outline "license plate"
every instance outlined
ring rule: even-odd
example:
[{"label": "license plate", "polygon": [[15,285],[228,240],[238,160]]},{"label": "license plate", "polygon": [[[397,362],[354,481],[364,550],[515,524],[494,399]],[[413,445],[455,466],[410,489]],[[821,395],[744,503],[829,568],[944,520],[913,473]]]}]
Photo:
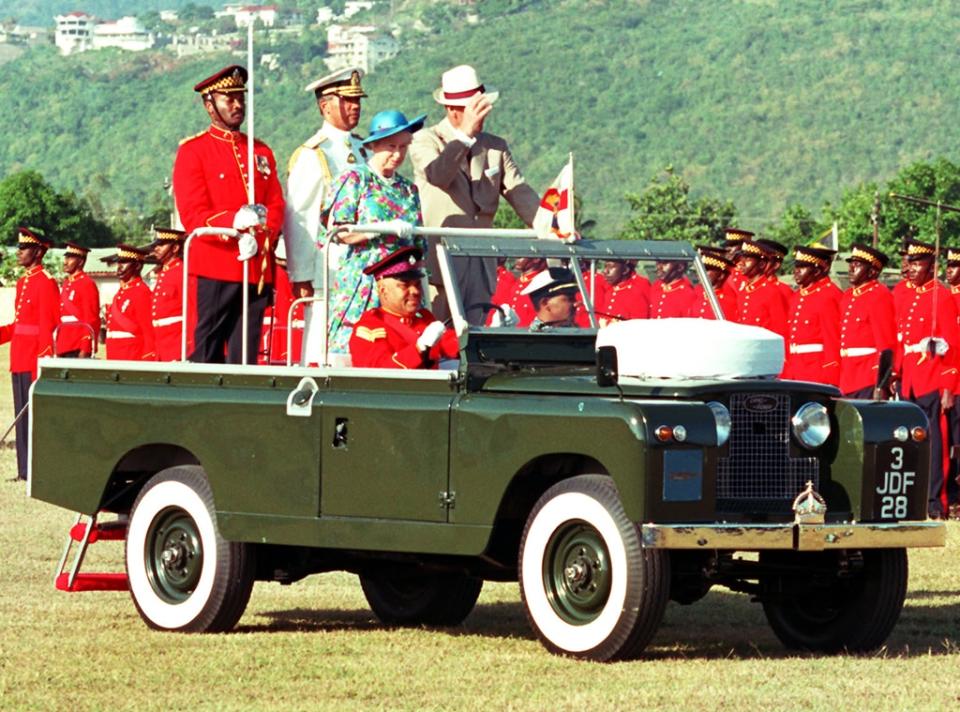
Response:
[{"label": "license plate", "polygon": [[876,497],[875,510],[879,520],[899,520],[908,518],[909,510],[909,503],[920,478],[917,470],[919,452],[917,447],[888,446],[890,447],[881,447],[878,459],[880,467],[876,481],[875,493]]}]

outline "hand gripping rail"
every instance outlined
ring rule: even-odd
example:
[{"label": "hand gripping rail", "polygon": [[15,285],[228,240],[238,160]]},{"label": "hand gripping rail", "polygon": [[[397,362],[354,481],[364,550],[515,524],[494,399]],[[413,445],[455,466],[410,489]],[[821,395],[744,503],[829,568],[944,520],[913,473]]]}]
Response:
[{"label": "hand gripping rail", "polygon": [[[204,238],[214,236],[219,238],[226,237],[236,239],[241,235],[240,231],[230,228],[210,227],[196,229],[186,238],[184,246],[182,289],[182,309],[181,360],[186,361],[187,357],[186,349],[187,345],[188,312],[189,292],[188,288],[189,268],[189,253],[192,241],[197,237]],[[242,266],[243,271],[242,308],[242,362],[245,366],[248,362],[248,322],[249,300],[249,259],[243,261]]]}]

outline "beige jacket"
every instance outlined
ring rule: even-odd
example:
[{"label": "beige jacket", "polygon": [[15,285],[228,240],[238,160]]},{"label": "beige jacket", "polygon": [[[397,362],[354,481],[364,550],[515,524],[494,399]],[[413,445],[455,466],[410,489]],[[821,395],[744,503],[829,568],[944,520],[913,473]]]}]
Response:
[{"label": "beige jacket", "polygon": [[[502,195],[525,223],[531,225],[540,202],[538,194],[527,184],[515,162],[504,138],[481,132],[471,148],[458,139],[448,120],[444,119],[437,125],[423,129],[414,134],[409,153],[414,167],[414,179],[420,193],[424,226],[491,228]],[[484,311],[480,308],[471,309],[471,305],[489,302],[496,285],[496,263],[494,259],[465,258],[455,266],[461,294],[470,323],[481,323]],[[433,285],[439,286],[439,269],[436,260],[436,240],[430,239],[431,248],[427,263]],[[445,318],[448,312],[442,296],[440,303],[434,302],[434,311],[438,318]]]}]

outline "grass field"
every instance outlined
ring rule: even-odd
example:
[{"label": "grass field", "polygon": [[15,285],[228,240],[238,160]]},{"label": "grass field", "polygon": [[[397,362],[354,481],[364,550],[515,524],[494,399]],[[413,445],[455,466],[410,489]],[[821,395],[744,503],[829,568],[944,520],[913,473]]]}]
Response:
[{"label": "grass field", "polygon": [[[960,702],[960,524],[950,523],[948,548],[912,552],[909,596],[903,615],[886,648],[871,656],[800,656],[787,653],[770,632],[759,606],[746,597],[717,590],[692,607],[670,604],[664,623],[643,660],[606,665],[577,662],[548,654],[526,624],[516,584],[486,584],[476,609],[461,627],[440,630],[388,628],[379,624],[368,609],[355,578],[344,574],[317,575],[287,588],[273,583],[256,583],[250,605],[234,633],[222,635],[174,635],[147,630],[126,593],[60,593],[53,588],[53,570],[73,514],[24,497],[24,485],[8,481],[15,471],[13,449],[0,451],[0,709],[180,710],[321,709],[536,710],[731,709],[856,709],[923,710],[956,709]],[[123,545],[107,541],[93,546],[85,570],[119,570]],[[0,385],[0,419],[9,423],[8,386]]]}]

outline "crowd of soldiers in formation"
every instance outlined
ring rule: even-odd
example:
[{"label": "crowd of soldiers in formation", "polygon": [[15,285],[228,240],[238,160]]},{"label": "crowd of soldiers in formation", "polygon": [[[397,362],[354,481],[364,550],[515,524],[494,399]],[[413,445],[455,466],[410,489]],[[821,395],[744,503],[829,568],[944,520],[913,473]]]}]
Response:
[{"label": "crowd of soldiers in formation", "polygon": [[[195,85],[212,125],[182,142],[174,164],[174,195],[183,229],[158,229],[148,249],[120,244],[114,257],[121,285],[104,318],[107,359],[240,363],[243,350],[261,362],[286,363],[286,331],[304,323],[285,324],[289,306],[296,297],[311,296],[325,266],[316,256],[324,235],[318,216],[337,174],[360,170],[376,140],[401,137],[398,166],[414,131],[415,213],[395,216],[417,224],[422,199],[425,225],[489,227],[501,196],[530,225],[540,199],[525,183],[503,139],[483,131],[483,123],[500,93],[481,83],[473,68],[464,64],[445,72],[433,98],[445,108],[446,119],[430,129],[394,110],[377,113],[366,141],[349,132],[359,121],[362,71],[350,68],[310,83],[325,123],[290,159],[286,201],[272,151],[261,141],[252,141],[253,165],[248,165],[248,138],[238,130],[245,117],[246,70],[234,65],[221,70]],[[920,240],[906,239],[900,252],[902,280],[891,290],[877,281],[889,257],[868,244],[854,243],[848,260],[850,286],[843,292],[828,278],[835,252],[819,244],[794,248],[794,289],[777,278],[788,248],[731,227],[722,246],[698,248],[724,319],[766,328],[784,337],[785,357],[782,377],[835,385],[846,398],[903,398],[915,402],[929,418],[932,466],[928,507],[931,517],[960,514],[960,489],[948,474],[952,446],[960,443],[960,421],[953,403],[960,386],[957,361],[960,356],[960,249],[945,254],[947,287],[937,279],[937,248]],[[10,342],[15,409],[22,416],[40,356],[91,357],[97,352],[101,328],[98,289],[83,269],[88,249],[70,242],[65,246],[65,281],[59,289],[41,263],[52,242],[39,231],[24,226],[18,230],[18,262],[26,271],[17,284],[14,322],[0,328],[0,343]],[[420,307],[425,249],[392,239],[370,253],[356,274],[376,281],[375,294],[394,308],[367,310],[349,338],[356,364],[428,369],[457,351],[437,317]],[[589,324],[569,271],[529,256],[512,265],[461,262],[454,275],[467,303],[494,305],[493,310],[467,316],[471,323],[543,327]],[[611,260],[587,269],[588,289],[600,326],[627,319],[684,317],[715,318],[704,288],[689,281],[686,262],[658,261],[652,283],[632,262]],[[235,237],[211,236],[193,242],[189,260],[187,314],[184,320],[184,241],[197,228],[233,229]],[[26,466],[26,417],[17,421],[18,471],[25,478]],[[306,336],[294,340],[293,361],[316,362]],[[878,388],[878,369],[885,350],[893,353],[892,377]],[[148,260],[160,264],[152,291],[140,275]],[[284,241],[291,254],[289,273],[282,259]],[[240,307],[245,290],[248,307],[245,329]],[[256,204],[248,200],[251,182]]]}]

